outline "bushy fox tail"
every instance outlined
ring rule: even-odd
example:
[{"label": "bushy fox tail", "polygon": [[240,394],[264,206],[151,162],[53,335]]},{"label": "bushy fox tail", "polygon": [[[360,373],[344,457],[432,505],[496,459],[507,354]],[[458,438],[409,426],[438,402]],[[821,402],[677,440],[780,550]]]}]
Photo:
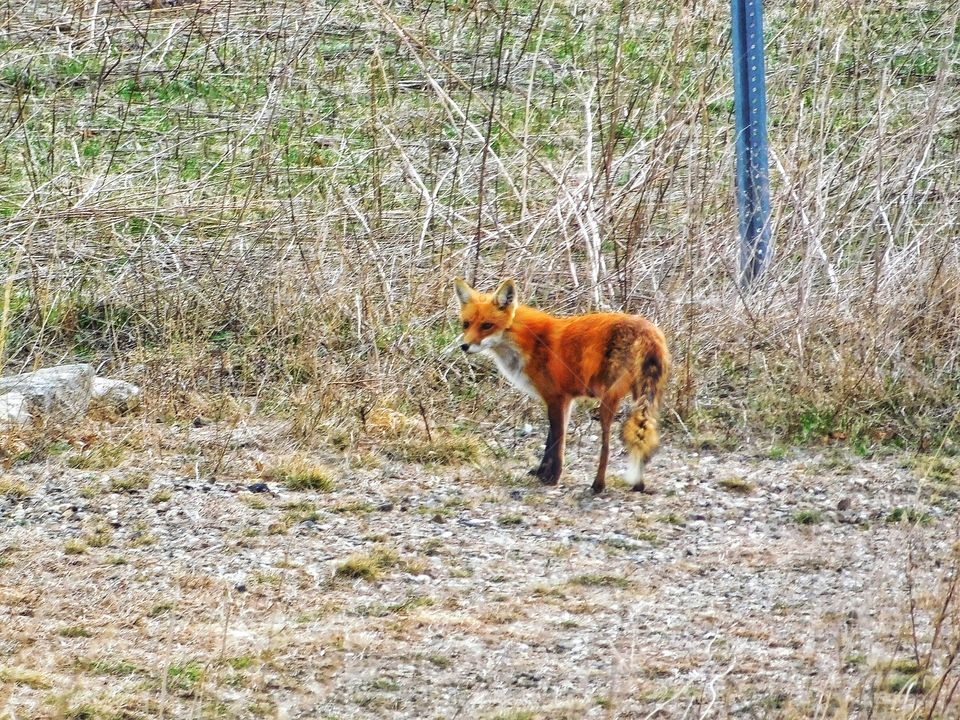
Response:
[{"label": "bushy fox tail", "polygon": [[670,359],[663,335],[657,331],[655,336],[639,338],[635,357],[636,364],[632,392],[635,403],[630,415],[623,423],[622,432],[623,441],[629,452],[629,467],[627,479],[635,490],[644,490],[643,469],[659,445],[658,420],[659,408],[669,373]]}]

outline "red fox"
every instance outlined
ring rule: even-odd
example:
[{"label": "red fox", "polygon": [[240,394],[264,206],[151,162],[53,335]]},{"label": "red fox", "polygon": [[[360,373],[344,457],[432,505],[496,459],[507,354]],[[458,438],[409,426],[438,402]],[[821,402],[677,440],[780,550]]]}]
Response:
[{"label": "red fox", "polygon": [[459,277],[453,283],[460,302],[463,331],[461,349],[468,354],[488,352],[503,375],[516,387],[546,403],[550,425],[541,465],[530,473],[549,485],[557,484],[562,472],[566,431],[572,401],[579,397],[599,398],[602,444],[598,470],[592,488],[595,494],[603,491],[609,452],[610,425],[623,398],[631,392],[635,404],[622,429],[623,440],[630,453],[629,481],[634,490],[643,491],[643,468],[658,446],[657,415],[669,371],[670,359],[663,333],[644,317],[617,313],[597,313],[561,319],[518,303],[514,280],[503,280],[492,294],[478,293]]}]

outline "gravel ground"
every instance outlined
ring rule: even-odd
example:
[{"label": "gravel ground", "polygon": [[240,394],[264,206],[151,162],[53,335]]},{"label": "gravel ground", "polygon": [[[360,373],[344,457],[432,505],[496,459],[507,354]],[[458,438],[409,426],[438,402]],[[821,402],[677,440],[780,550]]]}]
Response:
[{"label": "gravel ground", "polygon": [[919,698],[895,683],[895,668],[914,655],[909,610],[912,584],[919,647],[930,641],[929,619],[953,565],[957,504],[950,477],[921,481],[910,457],[863,461],[840,449],[788,452],[783,459],[665,447],[648,470],[649,493],[629,493],[617,482],[598,498],[587,492],[598,451],[592,427],[582,422],[568,449],[568,468],[558,488],[541,488],[524,471],[535,464],[543,436],[512,432],[479,460],[454,467],[396,462],[386,440],[355,442],[347,453],[318,448],[301,459],[329,467],[334,489],[293,491],[269,471],[289,453],[290,435],[282,425],[92,426],[42,461],[4,471],[0,511],[0,717],[565,718],[725,717],[864,717],[892,707],[903,716]]}]

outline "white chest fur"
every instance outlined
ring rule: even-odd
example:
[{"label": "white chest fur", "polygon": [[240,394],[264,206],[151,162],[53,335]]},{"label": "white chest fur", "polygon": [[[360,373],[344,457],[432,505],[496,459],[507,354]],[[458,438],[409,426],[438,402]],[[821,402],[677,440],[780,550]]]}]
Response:
[{"label": "white chest fur", "polygon": [[542,398],[524,371],[524,359],[518,350],[510,343],[500,338],[499,341],[487,344],[483,342],[484,348],[493,358],[501,374],[515,387],[536,399]]}]

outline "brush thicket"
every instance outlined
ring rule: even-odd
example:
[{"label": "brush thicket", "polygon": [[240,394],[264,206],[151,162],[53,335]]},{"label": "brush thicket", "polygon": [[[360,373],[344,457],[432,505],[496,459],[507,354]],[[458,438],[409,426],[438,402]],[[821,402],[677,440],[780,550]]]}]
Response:
[{"label": "brush thicket", "polygon": [[7,371],[84,358],[143,382],[171,412],[195,412],[196,398],[257,397],[259,409],[281,411],[291,404],[316,427],[358,417],[382,402],[434,419],[509,412],[486,390],[499,382],[491,371],[448,352],[457,333],[449,282],[457,273],[485,288],[507,274],[518,278],[524,299],[561,314],[611,306],[647,314],[668,332],[676,363],[665,415],[669,436],[716,444],[848,438],[866,450],[888,442],[953,451],[960,376],[960,144],[957,7],[946,1],[925,4],[824,2],[769,8],[767,20],[774,258],[761,284],[747,293],[738,288],[728,4],[719,0],[685,5],[533,2],[456,5],[266,3],[174,4],[156,12],[64,1],[0,9],[0,74],[10,118],[0,136],[0,254],[7,266],[0,339]]}]

